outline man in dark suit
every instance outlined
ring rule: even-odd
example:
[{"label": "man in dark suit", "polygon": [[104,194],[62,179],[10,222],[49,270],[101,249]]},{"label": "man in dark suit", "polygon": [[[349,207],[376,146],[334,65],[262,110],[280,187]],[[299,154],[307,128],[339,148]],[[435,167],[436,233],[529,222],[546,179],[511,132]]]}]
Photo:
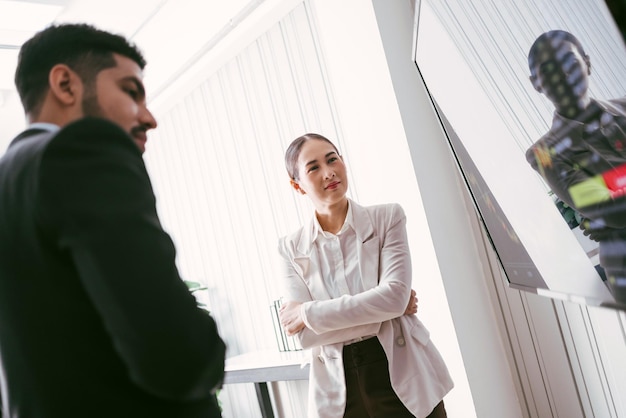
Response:
[{"label": "man in dark suit", "polygon": [[215,394],[223,379],[225,346],[210,315],[199,308],[177,272],[173,242],[161,226],[155,208],[155,198],[142,157],[148,130],[156,127],[156,121],[147,108],[141,74],[146,63],[138,50],[123,38],[82,24],[52,26],[38,33],[21,48],[15,80],[30,127],[13,140],[0,162],[0,386],[4,418],[51,417],[73,418],[116,417],[221,417]]}]

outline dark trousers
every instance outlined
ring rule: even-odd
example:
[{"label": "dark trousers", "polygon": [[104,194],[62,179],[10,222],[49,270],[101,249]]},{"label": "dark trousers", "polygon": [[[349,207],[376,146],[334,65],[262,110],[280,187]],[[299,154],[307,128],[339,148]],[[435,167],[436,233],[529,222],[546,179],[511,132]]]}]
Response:
[{"label": "dark trousers", "polygon": [[[343,350],[344,370],[347,391],[346,408],[343,418],[416,418],[407,409],[397,396],[392,387],[390,381],[387,358],[378,338],[374,337],[363,341],[345,346]],[[446,412],[442,400],[426,418],[447,418]]]}]

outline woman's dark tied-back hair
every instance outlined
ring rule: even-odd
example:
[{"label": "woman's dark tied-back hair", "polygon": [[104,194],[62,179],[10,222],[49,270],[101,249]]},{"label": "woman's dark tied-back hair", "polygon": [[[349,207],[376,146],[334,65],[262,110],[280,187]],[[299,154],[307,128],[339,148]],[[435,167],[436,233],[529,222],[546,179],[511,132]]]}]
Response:
[{"label": "woman's dark tied-back hair", "polygon": [[15,75],[15,84],[26,113],[37,112],[42,100],[48,89],[48,75],[53,66],[60,64],[65,64],[78,74],[83,82],[94,82],[98,73],[102,70],[116,65],[113,53],[127,57],[136,62],[141,69],[145,68],[146,62],[138,48],[119,35],[108,33],[86,24],[63,24],[50,26],[37,34],[22,46],[18,58],[18,63]]},{"label": "woman's dark tied-back hair", "polygon": [[285,164],[289,177],[293,180],[298,180],[298,168],[297,164],[301,149],[305,142],[312,140],[321,140],[326,142],[333,146],[338,155],[340,155],[336,146],[327,138],[319,134],[313,133],[308,133],[299,137],[292,141],[285,153]]}]

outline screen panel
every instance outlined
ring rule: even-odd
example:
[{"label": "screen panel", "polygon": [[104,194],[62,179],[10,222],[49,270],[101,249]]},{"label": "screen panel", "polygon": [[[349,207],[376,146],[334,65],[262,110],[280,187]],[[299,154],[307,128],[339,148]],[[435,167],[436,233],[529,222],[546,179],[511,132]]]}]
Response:
[{"label": "screen panel", "polygon": [[[528,61],[528,53],[535,39],[544,32],[558,28],[573,33],[584,44],[591,63],[588,93],[593,99],[604,100],[624,97],[626,90],[626,51],[621,33],[605,3],[599,0],[567,2],[567,10],[560,10],[553,2],[535,1],[516,2],[507,0],[496,3],[485,0],[470,2],[455,0],[444,2],[423,0],[416,3],[415,61],[438,112],[456,158],[511,287],[561,299],[624,309],[626,301],[607,283],[600,252],[602,245],[588,237],[578,224],[585,219],[579,209],[563,200],[526,158],[526,151],[551,128],[555,114],[555,104],[533,86]],[[626,260],[626,243],[623,256]]]}]

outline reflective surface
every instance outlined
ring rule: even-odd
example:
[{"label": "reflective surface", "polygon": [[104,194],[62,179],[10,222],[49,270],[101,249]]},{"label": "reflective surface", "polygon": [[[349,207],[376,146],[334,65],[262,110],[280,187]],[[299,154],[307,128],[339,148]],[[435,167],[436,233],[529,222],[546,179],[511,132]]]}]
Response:
[{"label": "reflective surface", "polygon": [[[584,303],[626,309],[626,232],[626,152],[626,51],[621,33],[604,1],[573,0],[563,12],[542,1],[515,2],[507,0],[498,3],[482,0],[472,2],[421,0],[416,4],[415,61],[439,113],[451,147],[511,286],[543,295]],[[541,34],[553,30],[563,30],[541,38]]]}]

